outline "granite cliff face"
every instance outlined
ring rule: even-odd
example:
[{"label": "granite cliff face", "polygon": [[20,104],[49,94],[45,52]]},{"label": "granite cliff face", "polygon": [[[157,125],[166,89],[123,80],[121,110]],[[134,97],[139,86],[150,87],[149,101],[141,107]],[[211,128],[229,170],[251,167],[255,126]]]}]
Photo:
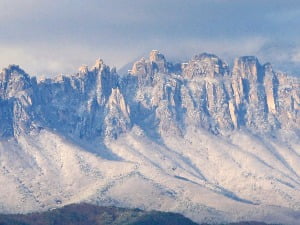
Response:
[{"label": "granite cliff face", "polygon": [[35,113],[33,107],[37,100],[37,83],[35,78],[31,78],[21,69],[17,66],[12,65],[3,70],[0,74],[0,86],[1,118],[1,137],[8,137],[18,135],[23,132],[30,132],[34,127],[37,121],[35,118]]},{"label": "granite cliff face", "polygon": [[[248,129],[258,132],[271,132],[277,129],[284,128],[298,128],[300,123],[299,118],[299,79],[290,77],[283,74],[274,72],[270,64],[261,65],[255,57],[242,57],[235,60],[233,68],[231,72],[227,64],[215,55],[207,54],[196,55],[190,62],[182,64],[182,71],[177,71],[180,73],[172,73],[168,72],[169,68],[166,66],[165,59],[160,53],[155,51],[150,54],[150,60],[143,59],[135,64],[131,73],[134,77],[135,75],[139,81],[137,87],[136,95],[132,98],[128,97],[128,101],[142,106],[147,110],[137,114],[144,114],[148,111],[151,111],[155,118],[160,121],[158,127],[164,127],[164,129],[157,128],[159,132],[166,130],[170,131],[168,126],[171,126],[173,131],[183,132],[187,126],[202,127],[216,134],[239,129]],[[154,73],[157,64],[160,64],[159,70]],[[153,57],[154,53],[160,56]],[[154,60],[158,58],[158,63]],[[164,125],[160,123],[170,123]]]},{"label": "granite cliff face", "polygon": [[300,94],[299,79],[275,72],[269,64],[261,65],[256,57],[242,57],[235,60],[232,72],[226,63],[216,56],[204,53],[196,56],[187,63],[182,64],[181,70],[172,69],[173,65],[167,62],[164,56],[156,50],[150,53],[149,59],[142,59],[134,64],[130,74],[121,78],[114,69],[111,69],[99,59],[90,71],[86,66],[81,67],[75,76],[62,76],[37,82],[35,78],[31,78],[17,66],[11,66],[1,72],[0,81],[1,121],[1,137],[12,136],[22,131],[26,132],[37,127],[41,128],[45,127],[82,138],[96,138],[111,137],[115,138],[128,130],[135,124],[154,130],[158,133],[170,134],[174,133],[184,133],[186,128],[190,126],[203,128],[215,134],[240,129],[249,129],[258,132],[271,132],[275,130],[284,128],[289,129],[299,128],[300,118],[299,114]]},{"label": "granite cliff face", "polygon": [[41,80],[31,77],[16,65],[9,66],[0,73],[0,212],[27,212],[33,209],[46,209],[75,202],[86,201],[102,205],[112,205],[179,212],[199,222],[212,222],[252,220],[291,224],[296,224],[300,208],[300,132],[300,79],[274,71],[269,63],[262,65],[257,58],[250,56],[237,58],[231,68],[217,56],[206,53],[194,56],[188,63],[172,64],[158,50],[153,50],[148,59],[143,58],[134,64],[127,75],[118,75],[115,68],[111,68],[98,59],[93,67],[82,66],[76,74]]}]

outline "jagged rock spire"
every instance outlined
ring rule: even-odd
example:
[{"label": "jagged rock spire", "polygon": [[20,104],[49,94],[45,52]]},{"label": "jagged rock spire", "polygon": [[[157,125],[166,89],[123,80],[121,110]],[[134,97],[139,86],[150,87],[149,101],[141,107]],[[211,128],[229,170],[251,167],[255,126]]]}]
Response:
[{"label": "jagged rock spire", "polygon": [[96,60],[94,67],[96,69],[102,69],[100,68],[104,65],[104,61],[100,58]]},{"label": "jagged rock spire", "polygon": [[162,54],[157,50],[152,50],[149,55],[149,59],[142,58],[134,64],[132,70],[132,74],[136,75],[140,75],[144,76],[148,73],[149,74],[157,73],[158,72],[163,73],[167,72],[167,69],[166,60],[163,54]]},{"label": "jagged rock spire", "polygon": [[241,77],[247,79],[254,81],[255,82],[262,82],[263,80],[263,69],[257,58],[254,56],[244,56],[242,57],[236,58],[234,61],[233,71],[233,75],[237,75],[236,74],[243,76]]},{"label": "jagged rock spire", "polygon": [[80,69],[78,69],[81,74],[85,74],[88,73],[89,70],[87,65],[83,65],[78,68]]},{"label": "jagged rock spire", "polygon": [[105,137],[108,138],[112,138],[116,139],[119,135],[125,132],[129,129],[131,125],[130,116],[130,109],[125,100],[124,97],[120,91],[119,87],[112,89],[106,108],[106,115],[107,113],[105,120]]}]

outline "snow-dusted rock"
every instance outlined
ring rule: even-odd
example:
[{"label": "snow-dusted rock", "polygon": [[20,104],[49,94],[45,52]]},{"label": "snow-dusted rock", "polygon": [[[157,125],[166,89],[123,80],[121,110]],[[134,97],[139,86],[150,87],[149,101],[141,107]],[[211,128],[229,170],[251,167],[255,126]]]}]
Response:
[{"label": "snow-dusted rock", "polygon": [[130,74],[120,76],[99,58],[91,69],[86,66],[81,67],[76,75],[68,76],[61,75],[55,78],[36,81],[17,66],[10,66],[0,73],[0,211],[5,212],[25,212],[37,209],[41,210],[81,201],[88,201],[100,204],[180,212],[199,222],[214,222],[248,220],[258,220],[296,225],[299,217],[300,203],[300,113],[300,79],[274,71],[269,63],[262,65],[256,57],[241,57],[236,59],[232,69],[217,56],[205,53],[195,56],[188,62],[180,64],[170,64],[158,50],[152,50],[148,59],[144,58],[134,64]]}]

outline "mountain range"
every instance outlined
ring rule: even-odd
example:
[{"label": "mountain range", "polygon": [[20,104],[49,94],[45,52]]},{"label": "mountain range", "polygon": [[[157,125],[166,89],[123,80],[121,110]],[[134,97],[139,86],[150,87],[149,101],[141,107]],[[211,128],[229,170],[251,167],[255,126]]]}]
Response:
[{"label": "mountain range", "polygon": [[[6,215],[0,215],[0,225],[52,225],[54,224],[59,225],[84,225],[88,224],[99,225],[199,225],[179,214],[153,211],[148,212],[137,209],[128,209],[113,207],[104,207],[86,204],[73,204],[64,207],[43,212],[39,212],[22,215],[18,214],[14,215],[10,214]],[[226,224],[221,225],[272,225],[259,222],[242,222]],[[205,225],[209,224],[201,224]]]},{"label": "mountain range", "polygon": [[18,66],[11,65],[0,72],[0,213],[25,213],[59,207],[73,203],[86,202],[98,205],[137,208],[181,213],[196,222],[219,223],[251,220],[298,225],[300,218],[300,78],[274,71],[270,63],[261,64],[255,56],[246,56],[235,59],[232,68],[216,55],[205,53],[197,55],[185,63],[170,63],[158,50],[152,50],[149,56],[134,63],[131,70],[126,74],[119,75],[114,68],[110,68],[100,58],[93,67],[82,66],[75,75],[42,79],[30,76]]}]

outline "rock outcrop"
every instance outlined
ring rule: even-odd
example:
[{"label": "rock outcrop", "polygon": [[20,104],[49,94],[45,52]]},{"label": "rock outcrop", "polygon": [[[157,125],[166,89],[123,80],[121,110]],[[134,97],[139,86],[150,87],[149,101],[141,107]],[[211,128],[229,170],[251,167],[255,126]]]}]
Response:
[{"label": "rock outcrop", "polygon": [[91,70],[86,66],[82,66],[77,74],[70,76],[59,76],[54,79],[47,79],[37,83],[36,78],[31,78],[17,66],[11,66],[0,73],[1,137],[10,136],[29,131],[37,127],[46,127],[81,138],[90,139],[110,136],[116,138],[122,133],[127,131],[135,124],[158,134],[172,135],[172,133],[183,134],[187,127],[201,127],[215,134],[227,132],[237,129],[251,129],[256,132],[268,132],[279,128],[291,129],[296,128],[299,123],[299,79],[275,72],[270,64],[261,65],[256,57],[242,57],[235,60],[233,68],[231,73],[227,64],[215,55],[205,53],[195,56],[187,63],[182,64],[180,73],[172,71],[170,65],[159,51],[153,50],[150,54],[149,59],[142,59],[134,64],[131,73],[124,77],[119,77],[115,70],[108,67],[101,59],[97,60],[95,65]]},{"label": "rock outcrop", "polygon": [[[183,133],[186,126],[202,127],[214,133],[227,132],[236,129],[248,129],[258,132],[266,133],[284,127],[295,127],[294,125],[299,123],[299,104],[297,99],[299,99],[299,79],[286,76],[274,71],[269,63],[261,65],[256,57],[248,56],[239,58],[235,60],[231,73],[228,65],[215,55],[205,53],[196,56],[190,61],[182,66],[183,70],[181,75],[168,72],[157,72],[153,74],[153,70],[143,70],[143,74],[133,73],[141,78],[151,77],[151,82],[139,82],[135,102],[142,104],[144,108],[149,109],[160,108],[164,106],[164,110],[152,111],[157,119],[162,118],[161,123],[166,123],[166,121],[172,121],[172,128],[176,130],[180,129]],[[152,62],[154,51],[149,60],[143,59],[143,62]],[[282,88],[284,88],[287,93],[284,98]],[[141,62],[137,62],[132,70],[136,72],[135,67]],[[291,99],[285,99],[288,95]],[[285,112],[289,112],[287,117]],[[165,115],[169,115],[167,119]]]},{"label": "rock outcrop", "polygon": [[130,73],[120,76],[99,58],[93,67],[82,66],[77,73],[71,76],[60,75],[56,77],[37,81],[17,66],[10,66],[0,73],[0,213],[27,212],[34,210],[45,210],[71,203],[89,201],[96,204],[179,212],[198,222],[207,223],[248,220],[255,220],[294,225],[298,225],[300,204],[300,158],[299,154],[300,138],[300,79],[274,71],[269,63],[261,64],[256,57],[241,57],[236,59],[232,69],[218,56],[206,53],[194,56],[189,62],[172,64],[157,50],[151,52],[148,59],[144,58],[134,64]]}]

